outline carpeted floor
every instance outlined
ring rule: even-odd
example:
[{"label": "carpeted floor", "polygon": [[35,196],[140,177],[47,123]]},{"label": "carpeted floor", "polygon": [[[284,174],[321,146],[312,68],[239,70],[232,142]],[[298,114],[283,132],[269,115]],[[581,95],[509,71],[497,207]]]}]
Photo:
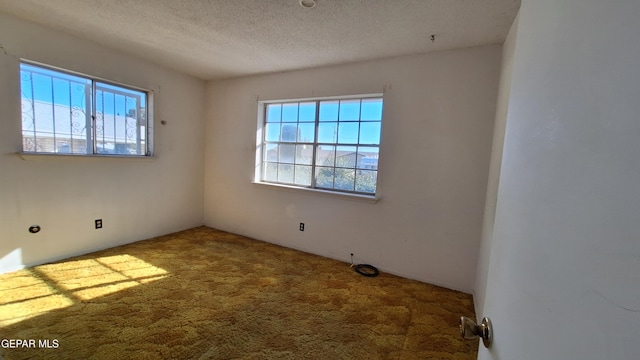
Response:
[{"label": "carpeted floor", "polygon": [[459,316],[475,318],[470,295],[382,273],[377,278],[368,278],[351,271],[348,264],[304,253],[205,227],[201,227],[54,263],[0,275],[0,354],[2,359],[226,359],[476,359],[478,342],[461,340],[458,331]]}]

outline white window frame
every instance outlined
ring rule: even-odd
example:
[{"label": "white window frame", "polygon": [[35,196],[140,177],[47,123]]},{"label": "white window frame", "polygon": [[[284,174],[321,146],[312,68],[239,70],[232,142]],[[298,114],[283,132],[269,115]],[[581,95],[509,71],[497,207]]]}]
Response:
[{"label": "white window frame", "polygon": [[[154,156],[153,149],[153,92],[147,89],[120,83],[25,59],[21,59],[20,66],[20,86],[22,110],[21,120],[22,146],[22,155],[46,155],[123,157],[132,158],[150,158]],[[84,108],[79,111],[72,106],[70,97],[68,106],[54,102],[48,105],[53,109],[50,114],[51,118],[44,121],[52,126],[51,134],[53,138],[53,151],[38,150],[38,136],[35,104],[35,93],[32,88],[29,99],[22,85],[23,65],[39,68],[44,72],[53,72],[63,76],[70,76],[84,80],[86,84],[77,86],[85,86]],[[122,114],[108,114],[103,107],[102,113],[98,111],[98,93],[125,96],[125,103],[128,98],[134,98],[143,96],[146,107],[142,108],[138,105],[141,100],[135,101],[135,118]],[[56,132],[56,118],[57,106],[65,108],[70,113],[68,121],[72,123],[71,128],[76,125],[84,127],[78,133],[71,129],[68,133]],[[60,141],[55,139],[59,134],[63,137],[62,142],[74,142],[73,133],[77,136],[76,140],[85,141],[86,145],[75,147],[83,151],[60,151]],[[105,136],[105,114],[111,115],[114,129],[111,137]],[[116,121],[124,121],[124,130],[119,130],[125,137],[125,144],[120,144],[117,140]],[[25,116],[33,117],[31,121],[33,128],[25,130]],[[32,149],[26,148],[26,138],[33,138],[34,144]],[[129,127],[126,123],[134,121],[135,125]],[[126,139],[133,139],[127,148]],[[128,135],[131,130],[135,130],[135,135]],[[54,91],[52,83],[51,93],[53,98]],[[116,150],[120,145],[124,150]],[[131,147],[135,147],[135,152],[131,152]],[[69,92],[71,93],[71,83],[69,83]],[[25,107],[25,102],[32,105]],[[102,120],[102,131],[99,125]],[[125,105],[125,109],[133,110]],[[106,106],[103,99],[102,107]],[[68,140],[64,135],[71,136]],[[76,112],[83,113],[77,116]],[[33,132],[33,136],[28,135]]]},{"label": "white window frame", "polygon": [[[375,169],[376,177],[375,192],[366,192],[354,190],[345,190],[315,186],[316,176],[315,169],[322,166],[317,164],[316,152],[318,147],[324,143],[318,141],[319,132],[318,130],[320,106],[320,101],[327,101],[381,99],[383,103],[380,124],[380,138],[377,144],[354,143],[344,144],[337,142],[331,143],[337,147],[344,146],[351,146],[374,147],[378,148],[378,159],[380,153],[384,112],[384,93],[374,93],[343,96],[321,97],[292,99],[258,100],[255,168],[254,183],[262,186],[295,191],[300,190],[311,191],[325,195],[332,196],[355,198],[369,202],[376,202],[379,198],[380,183],[379,178],[380,167],[378,162]],[[305,185],[269,180],[264,179],[266,158],[264,153],[266,146],[267,107],[271,104],[303,103],[307,102],[316,102],[315,126],[313,142],[289,142],[289,144],[298,145],[302,143],[310,144],[314,148],[311,175],[311,184]],[[358,126],[367,120],[358,119]],[[364,170],[354,166],[354,171]],[[334,169],[339,167],[334,164]]]}]

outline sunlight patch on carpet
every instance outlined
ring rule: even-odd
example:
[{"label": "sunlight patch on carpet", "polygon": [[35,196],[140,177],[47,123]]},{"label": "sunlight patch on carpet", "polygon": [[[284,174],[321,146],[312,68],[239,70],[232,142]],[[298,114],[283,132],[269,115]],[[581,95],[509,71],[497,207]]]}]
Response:
[{"label": "sunlight patch on carpet", "polygon": [[63,295],[57,293],[44,281],[31,274],[29,270],[22,270],[4,276],[0,285],[0,327],[7,326],[39,315],[50,311],[64,308],[72,305],[74,301]]},{"label": "sunlight patch on carpet", "polygon": [[117,255],[47,264],[2,275],[2,280],[0,284],[0,327],[8,326],[39,315],[71,306],[75,303],[92,299],[165,278],[170,275],[167,271],[128,254]]},{"label": "sunlight patch on carpet", "polygon": [[66,262],[62,264],[52,264],[40,266],[36,269],[64,290],[70,291],[73,296],[83,300],[88,300],[161,279],[167,277],[168,271],[152,265],[136,257],[126,254],[110,256]]}]

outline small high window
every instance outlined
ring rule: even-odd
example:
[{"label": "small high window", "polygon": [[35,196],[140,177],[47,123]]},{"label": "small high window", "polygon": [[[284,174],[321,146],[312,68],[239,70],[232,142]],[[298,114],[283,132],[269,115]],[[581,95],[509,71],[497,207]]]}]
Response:
[{"label": "small high window", "polygon": [[81,75],[23,62],[20,67],[21,85],[22,125],[23,153],[45,153],[101,155],[152,156],[149,111],[149,91],[142,90],[106,82]]},{"label": "small high window", "polygon": [[299,187],[371,195],[376,195],[382,119],[383,99],[379,93],[371,96],[352,98],[313,99],[297,101],[265,102],[260,103],[259,126],[259,164],[256,177],[260,182],[273,183]]}]

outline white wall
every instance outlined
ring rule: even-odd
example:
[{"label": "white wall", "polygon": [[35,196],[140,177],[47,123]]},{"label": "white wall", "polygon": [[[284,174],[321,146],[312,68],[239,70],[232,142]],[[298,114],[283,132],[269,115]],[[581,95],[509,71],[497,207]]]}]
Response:
[{"label": "white wall", "polygon": [[[348,261],[350,253],[355,253],[356,262],[373,264],[384,271],[468,292],[472,291],[475,276],[489,163],[502,46],[487,46],[378,61],[215,82],[208,85],[206,119],[205,221],[207,225],[308,252]],[[264,100],[301,98],[382,92],[384,85],[391,88],[384,95],[384,112],[379,181],[380,202],[373,204],[319,196],[315,194],[268,189],[253,184],[256,134],[257,98]],[[298,230],[299,221],[307,224],[304,233]]]},{"label": "white wall", "polygon": [[633,0],[523,0],[519,15],[504,144],[484,304],[477,316],[491,316],[495,330],[495,345],[490,351],[480,347],[479,359],[640,359],[640,186],[640,70],[640,46],[640,2]]},{"label": "white wall", "polygon": [[[204,82],[55,31],[31,24],[0,13],[0,133],[0,273],[31,265],[192,227],[203,224],[203,178]],[[59,157],[26,161],[14,154],[21,150],[21,124],[19,66],[20,57],[115,81],[153,90],[155,98],[155,148],[157,159],[151,160]],[[28,227],[37,223],[43,230],[37,234],[29,234]],[[95,230],[93,221],[98,218],[104,219],[104,229]],[[162,119],[168,123],[164,126],[159,124]]]}]

